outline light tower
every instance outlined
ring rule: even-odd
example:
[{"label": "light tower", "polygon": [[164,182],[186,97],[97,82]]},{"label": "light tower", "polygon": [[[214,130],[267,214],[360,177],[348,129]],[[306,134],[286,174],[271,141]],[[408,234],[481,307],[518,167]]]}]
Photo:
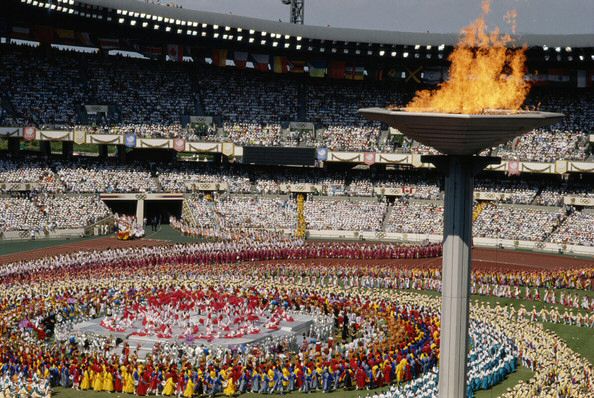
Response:
[{"label": "light tower", "polygon": [[490,164],[499,164],[500,158],[475,155],[482,150],[495,146],[534,129],[555,123],[563,119],[563,114],[542,112],[512,112],[500,111],[484,114],[458,114],[396,111],[380,108],[365,108],[358,111],[366,118],[383,122],[390,126],[398,129],[406,136],[438,150],[444,155],[422,156],[422,162],[433,164],[445,177],[442,283],[442,298],[439,371],[439,398],[458,398],[466,396],[469,310],[471,280],[472,215],[473,185],[474,176]]},{"label": "light tower", "polygon": [[296,24],[304,24],[304,0],[281,0],[284,5],[290,5],[290,22]]}]

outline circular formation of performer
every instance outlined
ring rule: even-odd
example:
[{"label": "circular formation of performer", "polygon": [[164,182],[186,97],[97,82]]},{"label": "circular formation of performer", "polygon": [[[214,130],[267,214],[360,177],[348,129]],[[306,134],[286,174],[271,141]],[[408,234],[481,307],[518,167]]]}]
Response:
[{"label": "circular formation of performer", "polygon": [[[0,328],[5,343],[0,346],[0,387],[7,397],[27,390],[26,396],[45,396],[54,387],[148,395],[202,396],[220,393],[229,396],[250,392],[277,393],[389,388],[395,397],[436,397],[440,322],[438,298],[405,290],[438,279],[438,272],[429,267],[407,268],[398,264],[399,259],[416,259],[440,255],[440,246],[401,246],[378,244],[325,243],[304,245],[302,241],[289,239],[275,242],[207,243],[106,250],[98,252],[82,252],[6,265],[0,275]],[[517,334],[536,330],[529,320],[509,315],[507,308],[483,306],[471,308],[468,396],[497,384],[520,365],[531,366],[539,378],[545,364],[534,339]],[[591,365],[573,378],[581,384],[590,377]],[[472,276],[475,283],[488,279],[485,273]],[[570,349],[557,343],[557,356]],[[531,278],[522,278],[521,286],[531,286]],[[547,282],[557,283],[552,273]],[[576,274],[576,281],[586,274]],[[506,278],[516,280],[512,273]]]}]

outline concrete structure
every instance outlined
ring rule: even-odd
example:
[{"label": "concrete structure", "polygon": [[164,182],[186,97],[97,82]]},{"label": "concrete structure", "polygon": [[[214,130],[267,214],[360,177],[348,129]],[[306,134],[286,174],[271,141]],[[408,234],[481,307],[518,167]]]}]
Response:
[{"label": "concrete structure", "polygon": [[500,163],[500,158],[475,156],[480,151],[494,146],[536,128],[555,123],[563,118],[562,114],[538,112],[498,113],[475,115],[395,111],[379,108],[366,108],[359,111],[365,118],[382,121],[399,130],[405,135],[440,151],[443,155],[421,157],[424,162],[433,163],[446,177],[444,207],[444,239],[442,277],[442,297],[439,378],[439,396],[443,398],[457,398],[466,396],[469,309],[472,233],[472,205],[474,176],[488,165]]}]

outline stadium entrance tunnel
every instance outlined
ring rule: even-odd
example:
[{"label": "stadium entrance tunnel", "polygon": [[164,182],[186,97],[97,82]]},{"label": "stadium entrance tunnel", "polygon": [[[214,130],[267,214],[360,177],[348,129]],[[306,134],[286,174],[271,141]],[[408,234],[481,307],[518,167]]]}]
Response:
[{"label": "stadium entrance tunnel", "polygon": [[178,200],[146,200],[144,204],[144,215],[149,225],[156,217],[160,224],[169,224],[169,219],[172,215],[178,219],[181,218],[183,199]]},{"label": "stadium entrance tunnel", "polygon": [[112,212],[121,215],[136,215],[137,201],[133,200],[104,200],[105,204],[107,205]]}]

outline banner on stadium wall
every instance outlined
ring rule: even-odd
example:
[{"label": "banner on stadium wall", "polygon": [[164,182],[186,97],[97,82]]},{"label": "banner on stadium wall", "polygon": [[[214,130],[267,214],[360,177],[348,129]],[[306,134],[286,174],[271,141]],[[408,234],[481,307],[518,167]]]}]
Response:
[{"label": "banner on stadium wall", "polygon": [[173,140],[173,149],[178,152],[182,152],[185,150],[186,142],[184,138],[182,138],[178,137]]},{"label": "banner on stadium wall", "polygon": [[492,192],[480,191],[476,191],[473,193],[473,197],[475,200],[490,201],[506,200],[510,198],[512,194],[501,192]]},{"label": "banner on stadium wall", "polygon": [[378,159],[376,159],[376,162],[381,163],[385,163],[406,164],[412,164],[412,159],[410,155],[406,154],[395,154],[379,153]]},{"label": "banner on stadium wall", "polygon": [[291,60],[289,61],[290,73],[304,73],[305,61],[301,60]]},{"label": "banner on stadium wall", "polygon": [[400,196],[411,195],[416,192],[416,188],[411,186],[405,186],[401,187],[375,187],[373,190],[375,195],[392,196]]},{"label": "banner on stadium wall", "polygon": [[376,154],[372,152],[365,152],[363,157],[363,161],[366,165],[370,166],[374,164],[375,162],[375,156]]},{"label": "banner on stadium wall", "polygon": [[346,63],[347,62],[341,61],[330,61],[328,69],[328,74],[329,78],[334,79],[345,79]]},{"label": "banner on stadium wall", "polygon": [[36,136],[36,128],[32,126],[28,126],[23,128],[23,136],[24,140],[28,141],[32,141],[35,140]]},{"label": "banner on stadium wall", "polygon": [[248,58],[248,54],[247,52],[239,51],[234,51],[234,62],[235,66],[239,69],[244,69],[246,66]]},{"label": "banner on stadium wall", "polygon": [[226,142],[222,144],[222,150],[223,155],[228,156],[230,156],[234,154],[234,150],[235,146],[234,144],[229,142]]},{"label": "banner on stadium wall", "polygon": [[509,160],[507,164],[507,173],[509,176],[520,175],[521,173],[520,166],[520,162],[516,160]]},{"label": "banner on stadium wall", "polygon": [[49,141],[68,141],[72,140],[72,134],[71,136],[72,131],[54,130],[39,130],[39,139]]},{"label": "banner on stadium wall", "polygon": [[22,130],[21,128],[13,127],[0,127],[0,136],[7,137],[14,137],[21,136],[22,134]]},{"label": "banner on stadium wall", "polygon": [[131,148],[137,147],[136,146],[136,139],[137,141],[136,134],[134,133],[127,133],[126,135],[125,133],[124,144],[125,146]]},{"label": "banner on stadium wall", "polygon": [[73,140],[75,144],[80,145],[84,144],[86,141],[86,130],[84,129],[75,129],[73,135]]},{"label": "banner on stadium wall", "polygon": [[191,115],[189,118],[191,123],[203,124],[208,125],[212,125],[213,121],[213,118],[210,116],[197,116]]},{"label": "banner on stadium wall", "polygon": [[567,195],[569,196],[564,196],[563,200],[564,204],[568,205],[579,206],[594,207],[594,198],[590,197],[586,197],[573,195]]},{"label": "banner on stadium wall", "polygon": [[314,124],[310,122],[290,122],[289,125],[289,129],[294,130],[314,130],[315,128]]},{"label": "banner on stadium wall", "polygon": [[89,115],[95,115],[99,113],[103,113],[107,114],[108,112],[108,105],[105,105],[88,104],[84,105],[86,112]]},{"label": "banner on stadium wall", "polygon": [[112,145],[123,144],[123,136],[121,135],[101,134],[89,134],[88,138],[89,142],[89,143],[98,144],[108,144]]},{"label": "banner on stadium wall", "polygon": [[227,49],[213,49],[212,56],[212,64],[216,66],[222,67],[226,67],[227,57]]},{"label": "banner on stadium wall", "polygon": [[254,66],[255,69],[261,72],[268,72],[269,70],[269,66],[270,56],[267,54],[256,54],[252,53],[251,56]]},{"label": "banner on stadium wall", "polygon": [[314,61],[310,61],[309,68],[309,73],[310,77],[322,78],[326,76],[327,70],[327,64],[325,60],[312,60]]},{"label": "banner on stadium wall", "polygon": [[137,144],[137,148],[141,148],[164,149],[171,148],[171,141],[173,140],[167,139],[147,139],[139,138]]},{"label": "banner on stadium wall", "polygon": [[286,56],[274,56],[273,59],[273,72],[276,73],[281,74],[288,73],[289,69],[289,62]]},{"label": "banner on stadium wall", "polygon": [[185,184],[186,188],[192,191],[228,191],[228,183],[225,182],[221,183],[199,182],[194,182],[190,181]]},{"label": "banner on stadium wall", "polygon": [[328,157],[328,149],[325,147],[319,147],[316,152],[316,156],[318,161],[326,161]]},{"label": "banner on stadium wall", "polygon": [[581,162],[571,161],[569,162],[568,163],[568,171],[571,172],[575,172],[590,173],[594,172],[594,162]]},{"label": "banner on stadium wall", "polygon": [[183,62],[184,51],[183,46],[176,44],[168,44],[167,47],[167,54],[170,60],[178,62]]}]

